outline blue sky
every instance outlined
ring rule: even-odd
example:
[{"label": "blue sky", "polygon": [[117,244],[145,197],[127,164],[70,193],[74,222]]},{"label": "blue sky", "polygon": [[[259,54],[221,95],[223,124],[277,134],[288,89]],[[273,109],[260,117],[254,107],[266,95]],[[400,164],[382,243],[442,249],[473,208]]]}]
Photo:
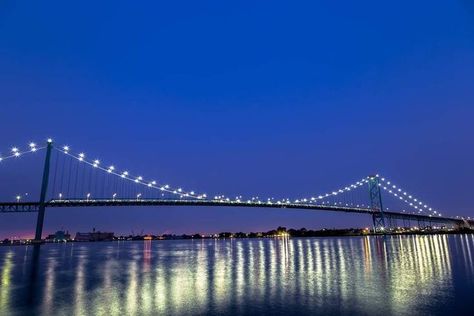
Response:
[{"label": "blue sky", "polygon": [[[0,147],[3,152],[12,146],[53,137],[58,142],[136,172],[192,189],[214,193],[293,197],[328,191],[375,172],[386,175],[449,215],[472,215],[471,183],[474,176],[474,129],[471,121],[474,116],[474,5],[467,1],[402,1],[390,3],[375,1],[277,1],[201,2],[189,1],[161,2],[103,1],[64,2],[2,1],[0,5]],[[179,232],[270,229],[278,225],[318,227],[368,226],[369,218],[325,213],[258,210],[200,209],[84,209],[47,212],[46,231],[63,227],[72,231],[97,228],[117,231]],[[23,234],[34,227],[34,215],[2,215],[7,221],[0,220],[2,235]],[[13,172],[1,171],[3,193],[21,189],[8,184],[16,179]],[[37,185],[39,178],[24,179],[24,187]]]}]

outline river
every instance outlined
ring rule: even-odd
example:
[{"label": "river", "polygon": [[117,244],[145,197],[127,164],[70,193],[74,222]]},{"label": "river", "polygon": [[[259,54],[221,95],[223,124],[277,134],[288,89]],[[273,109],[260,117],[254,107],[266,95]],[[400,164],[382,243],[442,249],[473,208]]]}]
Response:
[{"label": "river", "polygon": [[40,247],[26,246],[0,246],[0,315],[277,315],[314,314],[351,315],[474,315],[473,303],[474,291],[474,235],[457,235],[364,237],[195,240],[45,244]]}]

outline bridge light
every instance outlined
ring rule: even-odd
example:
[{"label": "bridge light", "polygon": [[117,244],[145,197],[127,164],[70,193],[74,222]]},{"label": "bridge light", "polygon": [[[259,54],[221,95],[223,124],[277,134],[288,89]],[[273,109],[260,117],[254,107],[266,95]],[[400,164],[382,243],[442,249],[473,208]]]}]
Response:
[{"label": "bridge light", "polygon": [[70,149],[70,147],[66,145],[67,146],[63,146],[63,150],[66,154]]},{"label": "bridge light", "polygon": [[33,142],[32,141],[29,145],[30,148],[32,149],[36,147],[36,144]]},{"label": "bridge light", "polygon": [[78,157],[79,161],[83,161],[85,157],[85,154],[84,153],[80,153],[79,155],[79,159]]},{"label": "bridge light", "polygon": [[48,138],[47,141],[48,143],[52,143],[53,141],[53,139],[52,138]]},{"label": "bridge light", "polygon": [[15,153],[19,151],[20,150],[16,147],[14,147],[10,150],[14,153]]},{"label": "bridge light", "polygon": [[15,152],[14,155],[15,157],[19,157],[21,155],[20,152]]},{"label": "bridge light", "polygon": [[19,196],[18,194],[16,197],[17,202],[20,202],[21,198],[20,194]]}]

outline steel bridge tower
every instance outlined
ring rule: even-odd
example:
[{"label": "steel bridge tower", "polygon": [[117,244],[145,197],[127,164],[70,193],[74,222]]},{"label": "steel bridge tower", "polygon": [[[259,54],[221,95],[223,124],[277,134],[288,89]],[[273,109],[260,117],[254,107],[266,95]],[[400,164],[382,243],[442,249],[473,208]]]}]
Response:
[{"label": "steel bridge tower", "polygon": [[380,182],[378,176],[369,176],[368,183],[369,189],[370,207],[373,212],[374,210],[373,217],[373,227],[374,233],[385,233],[386,228],[385,223],[385,217],[383,209],[382,198],[380,187]]},{"label": "steel bridge tower", "polygon": [[36,229],[34,243],[42,243],[42,233],[45,214],[46,205],[45,205],[47,190],[48,190],[49,176],[50,165],[52,148],[53,148],[53,144],[51,139],[48,139],[47,144],[45,161],[44,165],[42,181],[38,212]]}]

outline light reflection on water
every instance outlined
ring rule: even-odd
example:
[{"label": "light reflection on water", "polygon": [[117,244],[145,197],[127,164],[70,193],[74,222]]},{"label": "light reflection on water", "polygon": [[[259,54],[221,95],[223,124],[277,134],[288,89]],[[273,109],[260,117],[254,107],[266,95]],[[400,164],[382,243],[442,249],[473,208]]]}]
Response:
[{"label": "light reflection on water", "polygon": [[253,239],[164,241],[58,244],[42,245],[40,251],[31,247],[0,247],[0,315],[20,315],[30,313],[45,315],[73,315],[230,314],[293,314],[297,313],[390,315],[441,314],[449,313],[470,314],[469,300],[474,290],[474,235],[437,236],[327,238]]}]

